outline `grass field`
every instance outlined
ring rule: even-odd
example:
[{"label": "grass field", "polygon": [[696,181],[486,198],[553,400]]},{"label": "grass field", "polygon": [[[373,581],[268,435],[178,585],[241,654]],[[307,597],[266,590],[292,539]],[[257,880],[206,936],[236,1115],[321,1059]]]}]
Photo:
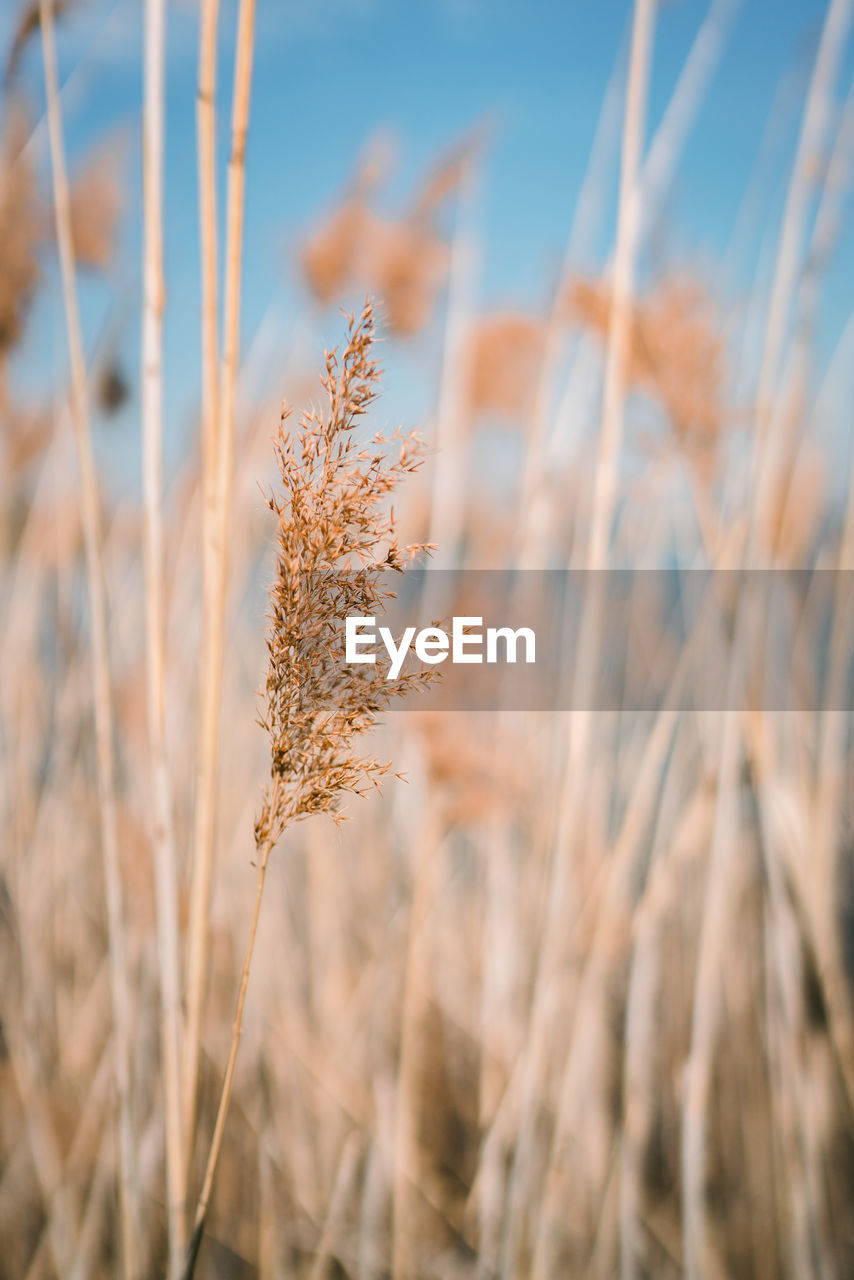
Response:
[{"label": "grass field", "polygon": [[[380,196],[396,161],[381,137],[366,141],[328,203],[288,243],[298,317],[285,338],[268,314],[254,333],[242,321],[247,283],[266,270],[251,234],[254,66],[270,5],[201,0],[174,13],[160,0],[133,5],[142,71],[134,119],[142,185],[128,180],[134,147],[112,119],[68,161],[75,70],[60,74],[66,29],[88,31],[85,0],[22,4],[7,47],[0,166],[0,751],[0,1278],[470,1280],[844,1278],[854,1275],[854,901],[851,678],[854,620],[853,325],[828,321],[828,295],[844,294],[854,142],[850,52],[853,0],[829,0],[812,32],[779,181],[768,182],[761,154],[731,237],[734,246],[764,194],[748,288],[732,287],[726,256],[668,246],[670,199],[727,43],[740,39],[735,0],[696,5],[696,28],[662,111],[655,43],[680,6],[633,0],[613,29],[614,63],[562,257],[540,308],[481,300],[485,174],[502,121],[485,119],[423,163],[407,206],[392,215]],[[381,604],[382,583],[412,558],[440,569],[605,570],[834,571],[817,657],[795,614],[766,635],[771,654],[794,653],[804,670],[790,709],[735,698],[725,673],[718,700],[691,705],[673,657],[672,701],[604,709],[586,695],[601,675],[609,615],[591,586],[561,711],[419,710],[423,680],[330,666],[325,621]],[[186,349],[167,324],[187,292],[171,279],[168,142],[179,125],[166,85],[170,32],[191,22],[198,49],[194,151],[198,196],[179,246],[194,262],[193,423],[181,434],[165,371]],[[747,598],[729,593],[725,637],[738,655],[765,624]],[[406,381],[430,387],[428,414],[388,427]],[[595,266],[580,246],[592,215],[614,231]],[[360,565],[342,603],[324,573]],[[671,638],[654,627],[644,641],[658,657]],[[116,264],[131,234],[133,274]]]}]

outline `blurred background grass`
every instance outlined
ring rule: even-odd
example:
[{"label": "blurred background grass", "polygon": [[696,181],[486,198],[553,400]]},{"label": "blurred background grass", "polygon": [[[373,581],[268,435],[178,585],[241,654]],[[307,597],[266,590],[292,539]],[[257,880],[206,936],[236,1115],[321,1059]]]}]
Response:
[{"label": "blurred background grass", "polygon": [[[793,567],[854,568],[851,467],[854,100],[850,2],[729,2],[395,5],[339,1],[313,7],[259,3],[247,159],[240,348],[227,475],[232,494],[214,814],[214,863],[201,1022],[197,1133],[188,1162],[185,1218],[196,1200],[226,1054],[254,887],[252,831],[269,765],[257,717],[275,526],[257,488],[270,484],[281,397],[300,407],[318,400],[323,350],[344,340],[341,312],[376,298],[385,384],[365,429],[423,426],[430,458],[394,501],[404,538],[436,541],[439,565]],[[396,711],[375,744],[409,779],[349,808],[343,828],[319,817],[288,833],[271,861],[231,1112],[198,1274],[227,1277],[847,1277],[854,1270],[850,602],[842,586],[832,622],[831,662],[806,712],[428,716]],[[113,934],[108,926],[93,712],[91,590],[69,404],[68,340],[55,239],[38,6],[3,6],[0,40],[7,53],[0,200],[2,877],[0,900],[0,1276],[177,1275],[164,1154],[170,1132],[162,1067],[163,913],[154,875],[140,449],[142,5],[83,0],[56,8],[60,95],[71,184],[70,211],[98,482],[126,982],[134,1265],[122,1245]],[[202,592],[204,458],[195,118],[199,7],[177,2],[167,10],[164,245],[164,703],[181,993],[176,1042],[186,1064],[201,701],[211,620]],[[216,168],[222,254],[237,5],[221,5]],[[595,602],[575,679],[583,684],[597,662]]]}]

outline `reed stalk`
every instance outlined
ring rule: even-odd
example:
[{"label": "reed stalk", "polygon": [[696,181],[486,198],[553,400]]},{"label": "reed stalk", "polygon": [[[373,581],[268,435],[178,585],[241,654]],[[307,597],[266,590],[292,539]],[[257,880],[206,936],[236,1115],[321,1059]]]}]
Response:
[{"label": "reed stalk", "polygon": [[753,516],[756,527],[760,527],[776,494],[779,475],[779,448],[774,438],[773,407],[798,277],[805,231],[813,188],[811,170],[814,158],[822,152],[830,118],[832,96],[854,10],[854,0],[831,0],[824,23],[812,73],[782,219],[756,392],[756,432],[754,454],[756,489]]},{"label": "reed stalk", "polygon": [[432,938],[426,926],[436,899],[441,841],[436,817],[425,821],[420,832],[414,857],[412,896],[408,927],[401,1012],[400,1043],[395,1100],[391,1272],[393,1280],[415,1280],[419,1273],[418,1250],[417,1188],[420,1184],[419,1099],[418,1083],[423,1069],[421,1058],[425,1049],[424,1022],[432,991],[430,949]]},{"label": "reed stalk", "polygon": [[474,303],[477,264],[476,245],[472,225],[478,175],[476,156],[468,156],[458,192],[449,277],[442,369],[436,427],[436,456],[432,481],[427,543],[442,547],[436,562],[436,568],[451,568],[458,564],[466,514],[465,467],[468,445],[464,421],[468,372],[467,343]]},{"label": "reed stalk", "polygon": [[216,87],[218,0],[202,0],[197,99],[197,148],[198,158],[202,361],[202,614],[198,745],[187,951],[186,1030],[183,1069],[183,1116],[185,1128],[186,1184],[189,1177],[196,1114],[202,1011],[206,985],[209,913],[213,861],[221,671],[221,647],[214,642],[219,629],[218,563],[221,545],[217,507],[218,443],[218,351],[216,151]]},{"label": "reed stalk", "polygon": [[221,680],[222,653],[228,574],[228,544],[231,506],[235,400],[239,347],[245,181],[245,151],[249,117],[254,42],[255,0],[241,0],[238,19],[232,111],[231,148],[228,170],[227,194],[222,363],[216,406],[218,414],[216,490],[216,514],[218,525],[216,542],[218,575],[215,583],[217,618],[213,643],[216,647],[212,663],[217,673],[217,685]]},{"label": "reed stalk", "polygon": [[636,0],[624,121],[617,231],[613,277],[613,304],[610,317],[602,412],[587,568],[593,571],[605,567],[617,495],[617,466],[622,439],[626,384],[626,370],[630,338],[631,312],[641,217],[641,194],[638,182],[644,138],[655,7],[655,0]]},{"label": "reed stalk", "polygon": [[586,789],[591,713],[585,709],[587,691],[595,681],[602,605],[597,572],[605,568],[616,501],[616,474],[623,427],[626,366],[630,339],[631,307],[640,216],[638,179],[644,135],[655,6],[654,0],[636,0],[633,24],[624,117],[619,204],[613,278],[613,305],[611,311],[590,538],[586,560],[591,586],[580,635],[574,687],[576,710],[570,718],[568,750],[559,802],[547,905],[522,1086],[520,1132],[510,1180],[508,1221],[501,1270],[502,1278],[518,1276],[523,1248],[523,1181],[528,1181],[533,1153],[535,1115],[550,1050],[548,1027],[553,983],[570,928],[573,849],[578,836],[579,806]]},{"label": "reed stalk", "polygon": [[850,1113],[854,1116],[854,1023],[851,1013],[842,930],[838,906],[838,863],[842,826],[845,742],[850,674],[851,635],[854,628],[854,595],[850,584],[854,565],[854,463],[852,459],[841,540],[835,564],[839,582],[830,635],[827,678],[818,730],[816,777],[813,800],[815,835],[810,885],[803,888],[812,925],[811,936],[818,955],[833,1040]]},{"label": "reed stalk", "polygon": [[171,1280],[179,1274],[185,1244],[183,1129],[181,1119],[180,1070],[180,1026],[181,1022],[177,877],[165,728],[165,613],[162,494],[162,365],[164,291],[163,268],[163,201],[165,0],[146,0],[145,25],[143,131],[143,230],[142,429],[145,586],[145,636],[147,708],[161,1016],[161,1048],[164,1091],[169,1272]]},{"label": "reed stalk", "polygon": [[[242,1028],[242,1020],[269,857],[275,842],[274,836],[270,832],[258,852],[256,892],[240,983],[231,1041],[215,1123],[201,1189],[197,1204],[189,1248],[181,1280],[192,1280],[203,1236],[230,1103]],[[278,802],[279,783],[277,778],[273,785],[272,803],[274,808]]]},{"label": "reed stalk", "polygon": [[241,0],[238,19],[232,112],[232,142],[228,169],[222,362],[218,383],[215,374],[217,356],[216,325],[215,117],[216,6],[209,2],[203,12],[199,82],[199,146],[203,304],[204,449],[203,582],[203,636],[199,749],[188,950],[188,1041],[184,1080],[185,1122],[188,1141],[194,1132],[202,1010],[207,968],[207,942],[213,858],[219,723],[228,585],[230,520],[232,500],[235,393],[238,366],[245,178],[245,149],[249,115],[253,56],[255,0]]},{"label": "reed stalk", "polygon": [[667,879],[660,869],[668,865],[663,857],[652,867],[651,884],[635,914],[633,929],[634,941],[627,988],[623,1064],[623,1119],[620,1140],[619,1223],[620,1280],[638,1280],[644,1273],[641,1262],[643,1194],[643,1162],[650,1121],[649,1099],[652,1091],[655,1038],[655,1010],[661,976],[662,958],[657,932],[662,922],[661,899],[664,895],[658,883]]},{"label": "reed stalk", "polygon": [[670,185],[677,164],[737,17],[743,0],[712,0],[680,72],[678,80],[663,117],[653,137],[641,177],[641,234],[649,230],[653,219],[661,210],[663,199]]},{"label": "reed stalk", "polygon": [[[682,1103],[681,1167],[685,1270],[689,1280],[703,1275],[708,1264],[710,1245],[705,1184],[712,1071],[721,1007],[718,967],[726,946],[727,917],[732,914],[733,855],[739,831],[734,799],[737,766],[741,756],[741,728],[736,711],[724,712],[718,772],[718,796],[698,954],[690,1044]],[[755,490],[749,516],[749,534],[745,559],[749,563],[759,549],[759,536],[779,482],[779,442],[774,439],[772,406],[787,335],[811,191],[810,168],[813,156],[824,143],[830,100],[854,6],[850,0],[832,0],[824,24],[810,83],[782,221],[756,392],[756,415],[753,459]],[[743,602],[738,605],[734,625],[732,681],[749,622]],[[845,1018],[841,1030],[845,1034],[849,1019]],[[728,698],[728,707],[736,706],[734,698]],[[838,987],[831,976],[831,992]]]},{"label": "reed stalk", "polygon": [[138,1277],[138,1196],[134,1143],[130,1109],[130,1010],[122,882],[118,840],[116,788],[113,751],[114,721],[110,675],[106,593],[97,475],[92,446],[87,378],[77,296],[75,257],[55,44],[53,0],[40,0],[40,17],[54,201],[54,212],[71,372],[70,406],[80,475],[86,568],[90,610],[92,676],[101,842],[107,915],[107,942],[114,1035],[114,1065],[117,1102],[122,1275],[128,1280]]},{"label": "reed stalk", "polygon": [[278,521],[276,573],[269,595],[268,665],[262,726],[269,736],[271,777],[255,827],[257,888],[225,1075],[183,1279],[191,1280],[202,1240],[231,1096],[246,994],[269,855],[289,826],[314,814],[335,812],[343,796],[378,788],[390,765],[354,754],[353,738],[376,725],[378,712],[427,678],[416,674],[390,679],[379,664],[362,676],[342,661],[334,639],[341,619],[357,608],[382,610],[388,597],[384,581],[390,567],[404,573],[393,514],[386,504],[400,479],[420,466],[421,446],[418,436],[400,437],[399,458],[385,466],[382,435],[375,436],[370,449],[359,448],[353,431],[375,398],[379,370],[370,356],[374,335],[371,307],[367,304],[358,323],[351,319],[348,344],[339,363],[337,352],[327,353],[324,385],[329,411],[306,413],[296,434],[289,431],[286,413],[279,424],[276,451],[283,493],[267,500]]},{"label": "reed stalk", "polygon": [[[520,566],[533,567],[541,562],[549,530],[547,440],[550,384],[559,353],[565,301],[565,290],[578,257],[578,249],[589,237],[597,215],[596,197],[603,184],[601,156],[613,130],[613,120],[619,113],[622,53],[618,55],[603,102],[588,165],[578,200],[550,313],[522,480],[519,521],[521,545]],[[691,47],[663,117],[653,137],[639,179],[641,225],[638,233],[643,237],[661,207],[689,135],[722,54],[742,0],[713,0]]]}]

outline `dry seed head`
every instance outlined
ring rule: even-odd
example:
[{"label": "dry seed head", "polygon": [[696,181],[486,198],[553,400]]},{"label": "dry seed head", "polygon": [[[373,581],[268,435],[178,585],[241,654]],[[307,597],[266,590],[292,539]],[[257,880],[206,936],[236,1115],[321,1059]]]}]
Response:
[{"label": "dry seed head", "polygon": [[123,177],[124,159],[121,145],[116,138],[98,148],[75,178],[71,191],[71,217],[75,256],[78,264],[96,269],[107,269],[113,257],[117,229],[123,205]]},{"label": "dry seed head", "polygon": [[533,408],[545,343],[545,326],[540,318],[515,312],[500,312],[480,319],[473,327],[469,341],[468,363],[469,373],[469,407],[472,414],[493,414],[502,421],[516,423],[527,418]]},{"label": "dry seed head", "polygon": [[[675,276],[662,282],[651,296],[635,304],[632,319],[631,342],[627,374],[630,381],[658,398],[667,412],[677,440],[685,449],[707,451],[715,446],[722,432],[724,416],[723,387],[725,374],[723,345],[715,329],[712,303],[699,282],[687,276]],[[569,317],[603,338],[608,337],[611,309],[610,285],[578,278],[571,281],[566,300]]]},{"label": "dry seed head", "polygon": [[392,158],[390,138],[379,134],[369,144],[340,202],[304,243],[299,253],[299,263],[308,288],[319,304],[324,306],[341,297],[353,284],[357,275],[366,237],[373,218],[368,205],[368,195],[382,182],[390,167]]},{"label": "dry seed head", "polygon": [[390,597],[388,568],[402,569],[420,547],[399,547],[388,503],[400,479],[420,466],[422,448],[419,436],[395,434],[396,456],[388,458],[386,441],[377,434],[366,448],[356,442],[355,429],[377,395],[379,369],[371,354],[374,332],[371,306],[367,303],[358,323],[351,318],[348,341],[340,361],[336,352],[327,353],[323,385],[328,403],[325,411],[305,413],[296,434],[286,430],[287,414],[283,413],[275,446],[282,489],[268,501],[278,520],[276,572],[270,592],[269,660],[262,725],[270,737],[272,779],[256,827],[257,844],[274,843],[288,824],[318,812],[335,812],[345,792],[361,794],[377,786],[390,765],[355,753],[354,736],[372,727],[391,700],[430,678],[427,672],[387,680],[384,664],[347,666],[342,663],[344,618],[349,614],[377,615]]},{"label": "dry seed head", "polygon": [[349,198],[305,243],[300,254],[300,265],[310,290],[320,305],[326,305],[342,295],[351,284],[363,241],[365,224],[370,215],[361,192]]},{"label": "dry seed head", "polygon": [[423,329],[430,319],[439,290],[445,277],[449,255],[447,247],[429,219],[413,215],[396,222],[386,222],[375,218],[368,224],[364,250],[364,276],[383,301],[385,318],[390,332],[397,337],[409,337]]},{"label": "dry seed head", "polygon": [[369,199],[388,169],[388,156],[373,149],[374,160],[365,160],[341,203],[303,245],[299,255],[301,269],[311,293],[322,306],[340,297],[358,282],[382,298],[387,329],[394,337],[410,337],[424,328],[429,321],[447,273],[449,251],[436,220],[441,205],[458,186],[471,159],[474,142],[467,140],[441,161],[422,183],[408,211],[394,221],[379,217]]},{"label": "dry seed head", "polygon": [[502,818],[506,822],[519,813],[526,798],[526,788],[519,772],[512,739],[497,726],[493,725],[486,740],[478,716],[462,715],[447,716],[439,712],[417,712],[413,722],[424,754],[427,775],[432,786],[438,813],[448,826],[465,825]]},{"label": "dry seed head", "polygon": [[39,202],[33,175],[23,153],[23,147],[28,131],[27,119],[22,112],[15,110],[9,114],[4,132],[0,162],[0,354],[5,354],[19,341],[30,302],[38,280],[37,253],[40,227]]},{"label": "dry seed head", "polygon": [[[21,8],[12,39],[6,66],[6,78],[7,84],[15,78],[23,54],[30,40],[40,28],[40,0],[29,0]],[[55,20],[63,17],[73,6],[74,0],[53,0],[53,13]]]}]

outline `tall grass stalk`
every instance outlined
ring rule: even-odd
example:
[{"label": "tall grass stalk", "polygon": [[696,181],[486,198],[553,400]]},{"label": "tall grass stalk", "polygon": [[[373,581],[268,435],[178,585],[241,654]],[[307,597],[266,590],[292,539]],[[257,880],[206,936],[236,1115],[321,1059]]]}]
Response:
[{"label": "tall grass stalk", "polygon": [[106,592],[97,476],[92,446],[87,378],[77,296],[75,260],[55,43],[53,0],[40,0],[40,19],[53,185],[55,225],[60,264],[71,373],[71,412],[80,474],[86,566],[90,607],[92,673],[101,840],[107,914],[107,940],[114,1037],[115,1081],[117,1100],[122,1273],[126,1280],[135,1280],[138,1275],[138,1197],[135,1154],[130,1109],[130,1009],[122,883],[118,840],[116,791],[113,751],[114,721],[109,663]]},{"label": "tall grass stalk", "polygon": [[616,150],[625,85],[625,40],[621,40],[599,113],[587,165],[575,207],[559,276],[552,299],[525,452],[519,507],[519,568],[534,568],[543,563],[548,551],[551,497],[547,464],[550,423],[552,381],[563,341],[567,285],[590,240],[601,211],[599,206],[605,171],[612,149]]},{"label": "tall grass stalk", "polygon": [[228,584],[230,521],[232,500],[235,397],[239,352],[246,135],[248,127],[253,56],[255,0],[241,0],[238,19],[232,114],[232,138],[228,171],[222,360],[219,381],[215,383],[216,329],[215,116],[216,13],[214,4],[205,5],[201,35],[199,149],[202,236],[204,424],[203,531],[203,637],[199,750],[188,951],[188,1043],[184,1081],[187,1135],[191,1138],[194,1129],[202,1012],[207,966],[208,925],[213,856],[219,722]]},{"label": "tall grass stalk", "polygon": [[[726,948],[727,919],[731,914],[738,826],[735,810],[736,771],[742,752],[740,717],[732,710],[723,713],[718,766],[718,795],[699,947],[692,1016],[691,1038],[682,1103],[681,1161],[685,1269],[689,1280],[704,1274],[711,1250],[705,1186],[712,1070],[721,1009],[719,966]],[[782,221],[756,391],[754,462],[755,489],[750,510],[746,557],[749,562],[761,550],[760,533],[779,485],[779,442],[774,438],[773,403],[789,326],[811,192],[810,164],[826,135],[830,101],[854,7],[850,0],[832,0],[825,20],[810,83]],[[850,1016],[840,1008],[834,958],[818,936],[815,941],[824,953],[824,982],[833,1037],[848,1041]],[[731,680],[736,680],[738,656],[751,623],[741,602],[736,610]]]},{"label": "tall grass stalk", "polygon": [[[269,833],[258,851],[256,892],[248,939],[241,976],[232,1036],[212,1138],[196,1209],[189,1249],[183,1272],[183,1280],[192,1280],[203,1236],[231,1098],[241,1034],[243,1014],[269,858],[274,844],[273,834]],[[275,780],[272,801],[274,806],[278,804],[278,780]]]},{"label": "tall grass stalk", "polygon": [[235,396],[239,351],[245,178],[245,150],[249,116],[254,40],[255,0],[241,0],[238,18],[227,195],[222,363],[217,401],[218,416],[216,494],[218,576],[216,581],[217,625],[214,634],[218,660],[217,681],[221,681],[222,651],[228,576],[228,546],[233,477],[233,453]]},{"label": "tall grass stalk", "polygon": [[610,318],[601,421],[587,568],[594,571],[606,567],[617,494],[617,466],[623,431],[627,360],[629,349],[632,301],[641,216],[641,191],[638,183],[646,122],[646,108],[652,52],[655,0],[636,0],[624,120],[617,230],[613,275],[613,303]]},{"label": "tall grass stalk", "polygon": [[395,1100],[391,1272],[393,1280],[416,1280],[419,1273],[418,1224],[416,1209],[422,1180],[419,1176],[420,1155],[418,1082],[423,1069],[422,1059],[425,1051],[425,1017],[433,989],[429,950],[432,939],[428,926],[428,918],[435,905],[441,842],[436,820],[425,820],[419,833],[414,856],[412,897],[408,925],[400,1024],[400,1042]]},{"label": "tall grass stalk", "polygon": [[851,634],[854,629],[854,595],[851,588],[851,575],[854,570],[854,462],[852,458],[842,534],[836,562],[840,585],[834,605],[824,702],[818,730],[816,777],[813,801],[815,828],[812,885],[802,890],[812,921],[811,939],[819,955],[830,1021],[840,1070],[852,1115],[854,1111],[854,1021],[851,1014],[841,922],[838,907],[838,863],[843,807],[845,741],[850,679]]},{"label": "tall grass stalk", "polygon": [[655,216],[660,210],[678,161],[724,50],[743,0],[712,0],[679,74],[678,80],[663,117],[652,140],[641,177],[641,235],[649,229]]},{"label": "tall grass stalk", "polygon": [[[603,184],[601,155],[611,134],[613,119],[619,114],[622,52],[617,57],[599,117],[588,166],[576,206],[559,281],[551,308],[525,460],[520,502],[520,567],[533,567],[540,563],[547,548],[548,518],[546,495],[547,475],[546,458],[550,384],[560,349],[566,286],[577,263],[579,245],[589,237],[596,212],[596,199]],[[663,117],[653,137],[640,177],[640,236],[650,228],[668,190],[691,129],[720,60],[742,0],[713,0],[687,56]]]},{"label": "tall grass stalk", "polygon": [[[814,1127],[808,1101],[802,1048],[808,1034],[802,994],[805,984],[804,941],[797,907],[787,889],[786,878],[792,863],[803,858],[804,847],[786,848],[792,841],[785,828],[780,782],[783,772],[775,745],[760,723],[746,735],[758,739],[752,751],[758,782],[760,841],[767,886],[768,905],[764,925],[766,984],[766,1021],[768,1041],[770,1100],[778,1125],[777,1147],[780,1153],[779,1181],[789,1208],[790,1249],[797,1274],[809,1274],[811,1257],[821,1244],[813,1231],[820,1205],[821,1160],[817,1160]],[[829,1275],[826,1261],[818,1266],[818,1274]]]},{"label": "tall grass stalk", "polygon": [[389,500],[399,480],[420,465],[421,445],[417,436],[400,437],[400,457],[386,464],[381,434],[366,449],[358,446],[353,432],[375,397],[379,371],[370,356],[374,335],[371,307],[367,304],[359,322],[351,321],[348,344],[339,363],[337,352],[327,354],[324,384],[329,411],[304,414],[298,434],[291,433],[283,413],[275,446],[283,494],[267,500],[278,521],[276,572],[271,586],[265,712],[260,722],[270,738],[270,778],[255,827],[257,886],[224,1079],[183,1279],[191,1280],[202,1240],[232,1092],[247,989],[269,856],[289,826],[314,814],[335,812],[343,796],[378,788],[390,765],[354,754],[353,738],[376,725],[378,713],[424,678],[408,675],[391,680],[379,664],[362,676],[340,662],[335,643],[340,620],[357,607],[381,611],[388,596],[384,578],[390,567],[403,573],[402,553],[424,548],[399,548]]},{"label": "tall grass stalk", "polygon": [[435,567],[450,568],[457,564],[463,534],[466,505],[464,483],[467,443],[464,421],[466,389],[468,376],[467,341],[473,312],[477,261],[477,247],[472,225],[479,166],[475,154],[467,158],[456,200],[456,212],[449,277],[442,368],[436,427],[437,453],[435,457],[427,542],[442,547]]},{"label": "tall grass stalk", "polygon": [[187,954],[186,1031],[183,1070],[183,1116],[185,1127],[185,1152],[189,1174],[195,1122],[202,1012],[206,984],[209,916],[214,843],[222,646],[215,641],[222,628],[218,586],[221,539],[217,508],[218,447],[219,435],[216,153],[216,87],[218,0],[203,0],[201,11],[197,103],[202,362],[202,620],[200,664],[199,722]]},{"label": "tall grass stalk", "polygon": [[[501,1274],[508,1279],[519,1274],[523,1243],[523,1184],[528,1181],[533,1154],[535,1117],[549,1054],[549,1011],[553,995],[553,982],[571,925],[572,913],[570,894],[573,856],[581,798],[585,792],[591,716],[584,708],[586,691],[595,682],[601,620],[601,601],[597,571],[588,575],[591,586],[580,635],[574,689],[579,696],[569,726],[569,756],[562,781],[540,959],[538,965],[522,1089],[519,1138],[510,1179],[508,1217]],[[622,431],[633,287],[639,223],[639,176],[645,124],[655,6],[654,0],[636,0],[633,25],[624,116],[619,201],[611,312],[587,569],[595,571],[605,569],[616,498],[616,474]]]},{"label": "tall grass stalk", "polygon": [[145,26],[143,132],[143,226],[142,417],[144,538],[146,614],[145,622],[146,684],[151,784],[152,820],[161,1011],[161,1048],[164,1089],[169,1273],[172,1280],[179,1274],[185,1246],[183,1128],[181,1118],[180,1073],[180,1042],[181,1020],[177,880],[170,783],[166,751],[165,702],[165,621],[162,492],[162,365],[164,289],[163,270],[163,205],[165,0],[145,0]]},{"label": "tall grass stalk", "polygon": [[[825,940],[825,985],[830,985],[829,1002],[833,1011],[836,1038],[846,1090],[854,1109],[854,1036],[845,989],[844,965],[839,922],[835,920],[837,888],[837,854],[840,839],[846,715],[843,709],[849,692],[851,635],[854,624],[854,601],[848,584],[854,564],[854,456],[849,467],[849,480],[839,548],[835,566],[840,575],[831,628],[827,676],[818,731],[814,809],[816,830],[812,893],[804,889],[804,899],[811,904],[814,937]],[[802,333],[800,347],[804,364],[818,304],[819,271],[827,262],[840,225],[843,202],[850,185],[854,143],[854,85],[849,92],[829,164],[827,177],[811,240],[809,258],[812,267],[801,282]],[[832,921],[829,930],[822,922]]]},{"label": "tall grass stalk", "polygon": [[661,901],[669,884],[666,874],[666,863],[663,857],[653,868],[651,882],[636,912],[633,929],[634,938],[627,991],[624,1037],[623,1120],[620,1138],[619,1223],[620,1280],[638,1280],[644,1273],[641,1262],[643,1194],[643,1162],[650,1121],[655,1035],[655,1011],[662,959],[657,930],[661,925]]},{"label": "tall grass stalk", "polygon": [[[655,0],[636,0],[633,26],[624,119],[616,239],[601,418],[594,481],[590,531],[586,562],[590,585],[579,640],[579,650],[573,679],[574,705],[584,707],[586,693],[597,680],[602,621],[600,571],[607,568],[613,522],[617,504],[617,471],[623,435],[627,367],[631,334],[636,267],[641,225],[641,165],[652,54]],[[577,800],[584,793],[592,720],[590,711],[578,710],[570,719],[568,783],[565,800],[561,802],[562,815],[558,846],[571,840],[577,812]]]},{"label": "tall grass stalk", "polygon": [[778,451],[773,436],[773,405],[780,380],[780,363],[785,347],[791,315],[791,307],[801,263],[806,222],[813,191],[811,171],[815,156],[821,154],[825,142],[831,111],[831,101],[854,11],[854,0],[831,0],[824,24],[811,78],[783,214],[756,391],[756,431],[754,455],[756,475],[756,495],[753,509],[754,525],[761,524],[775,495],[778,481]]}]

